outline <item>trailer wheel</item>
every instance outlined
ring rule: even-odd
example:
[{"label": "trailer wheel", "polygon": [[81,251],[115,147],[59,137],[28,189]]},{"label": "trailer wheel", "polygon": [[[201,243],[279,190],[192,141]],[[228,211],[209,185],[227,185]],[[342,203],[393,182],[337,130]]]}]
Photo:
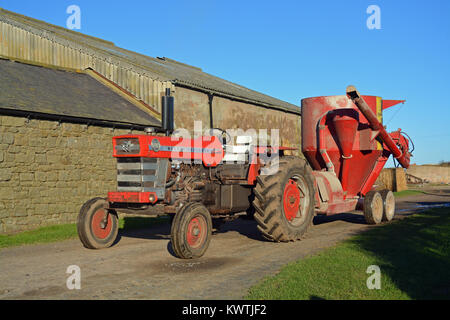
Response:
[{"label": "trailer wheel", "polygon": [[386,221],[387,222],[392,220],[394,216],[395,212],[395,197],[392,191],[388,190],[381,190],[380,193],[382,197],[383,203],[383,214],[382,221]]},{"label": "trailer wheel", "polygon": [[91,249],[98,249],[110,247],[116,239],[118,231],[118,220],[117,213],[112,210],[107,210],[108,202],[105,198],[93,198],[85,203],[80,210],[77,221],[77,230],[79,238],[85,247]]},{"label": "trailer wheel", "polygon": [[364,216],[367,223],[373,225],[378,224],[382,221],[383,215],[383,200],[381,194],[377,191],[371,191],[366,194],[364,201]]},{"label": "trailer wheel", "polygon": [[202,204],[197,202],[191,202],[186,204],[176,213],[172,224],[171,233],[172,248],[176,256],[183,259],[199,258],[205,253],[209,245],[211,239],[212,229],[212,219],[210,214],[206,207]]},{"label": "trailer wheel", "polygon": [[312,171],[305,160],[300,158],[289,156],[279,158],[279,170],[272,175],[258,176],[256,186],[254,190],[255,196],[253,203],[255,210],[254,218],[258,224],[257,228],[262,233],[263,237],[269,240],[287,242],[301,239],[311,224],[314,216],[314,195]]}]

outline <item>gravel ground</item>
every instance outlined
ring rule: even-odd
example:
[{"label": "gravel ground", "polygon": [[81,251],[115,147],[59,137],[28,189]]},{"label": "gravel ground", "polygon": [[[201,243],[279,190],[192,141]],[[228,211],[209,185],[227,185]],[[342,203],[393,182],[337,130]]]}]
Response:
[{"label": "gravel ground", "polygon": [[[355,212],[326,217],[320,215],[314,219],[314,224],[303,241],[288,243],[274,243],[263,240],[257,231],[255,222],[239,219],[224,225],[221,231],[213,235],[209,249],[202,258],[194,260],[181,260],[173,257],[170,246],[170,225],[160,225],[145,230],[122,232],[118,241],[113,247],[102,250],[93,250],[85,249],[78,239],[48,244],[29,245],[4,249],[0,250],[0,299],[221,299],[241,299],[250,287],[266,276],[273,275],[285,264],[315,253],[366,229],[376,227],[366,225],[362,213]],[[426,194],[397,198],[396,220],[430,206],[450,204],[450,187],[435,187],[427,189]],[[78,265],[81,271],[81,289],[69,290],[65,284],[70,274],[66,273],[69,265]]]}]

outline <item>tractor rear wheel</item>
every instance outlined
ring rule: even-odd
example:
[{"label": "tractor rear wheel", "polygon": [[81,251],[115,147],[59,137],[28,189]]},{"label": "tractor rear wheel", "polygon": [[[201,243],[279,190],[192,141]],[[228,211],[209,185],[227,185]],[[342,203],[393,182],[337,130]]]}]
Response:
[{"label": "tractor rear wheel", "polygon": [[381,194],[377,191],[370,191],[365,195],[364,200],[364,216],[367,223],[372,225],[381,223],[383,216],[383,200]]},{"label": "tractor rear wheel", "polygon": [[196,202],[191,202],[184,205],[175,215],[171,229],[171,239],[173,251],[178,258],[186,259],[199,258],[205,253],[209,245],[211,239],[212,229],[212,218],[207,208],[202,203]]},{"label": "tractor rear wheel", "polygon": [[392,191],[388,190],[381,190],[380,193],[382,197],[383,203],[383,216],[382,221],[386,221],[386,222],[390,221],[394,218],[395,210],[395,197]]},{"label": "tractor rear wheel", "polygon": [[85,203],[80,210],[77,221],[77,230],[79,238],[85,247],[91,249],[98,249],[110,247],[114,242],[117,236],[118,230],[118,221],[117,212],[107,209],[109,204],[107,200],[103,198],[93,198]]},{"label": "tractor rear wheel", "polygon": [[255,210],[254,218],[257,222],[257,227],[262,234],[264,238],[278,242],[284,242],[298,240],[302,238],[311,224],[314,216],[314,192],[312,171],[305,160],[297,157],[289,156],[280,158],[278,171],[271,175],[262,175],[258,176],[256,186],[254,189],[255,198],[253,202],[253,206]]}]

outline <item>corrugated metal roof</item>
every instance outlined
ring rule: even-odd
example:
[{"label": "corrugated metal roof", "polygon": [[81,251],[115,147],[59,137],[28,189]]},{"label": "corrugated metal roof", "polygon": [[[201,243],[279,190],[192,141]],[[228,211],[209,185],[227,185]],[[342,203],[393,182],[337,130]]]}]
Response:
[{"label": "corrugated metal roof", "polygon": [[95,120],[126,125],[160,126],[160,122],[142,110],[87,74],[51,69],[0,59],[0,108],[18,111],[51,115],[56,116]]},{"label": "corrugated metal roof", "polygon": [[[67,70],[81,70],[92,69],[108,80],[125,90],[158,112],[161,110],[161,97],[164,93],[166,88],[174,89],[174,85],[169,81],[163,81],[157,74],[130,61],[118,56],[114,58],[111,53],[96,48],[88,43],[93,42],[100,46],[106,46],[108,42],[73,32],[74,36],[70,38],[65,34],[71,32],[60,27],[50,26],[56,31],[47,31],[38,26],[44,23],[12,13],[3,15],[0,9],[0,57],[26,63],[49,67],[61,68]],[[150,114],[155,113],[149,109]],[[21,21],[25,19],[26,23]]]},{"label": "corrugated metal roof", "polygon": [[[154,97],[146,97],[146,87],[151,88],[152,84],[146,85],[143,76],[160,81],[168,81],[174,84],[209,92],[227,97],[300,114],[300,107],[255,91],[204,72],[199,68],[187,65],[168,58],[156,58],[147,56],[118,47],[111,42],[96,38],[5,10],[0,9],[0,20],[7,24],[38,36],[38,39],[45,39],[51,42],[45,44],[56,48],[46,50],[54,58],[49,62],[61,64],[60,60],[66,60],[66,64],[70,67],[79,67],[83,68],[88,65],[109,79],[128,90],[147,103],[152,106],[158,103],[160,97],[157,93]],[[31,48],[30,53],[24,54],[40,62],[39,51],[32,56],[36,49],[34,43],[37,39],[27,39],[24,43]],[[14,56],[20,56],[21,52],[8,52],[7,55]],[[123,73],[127,77],[126,81],[120,78]],[[95,62],[90,58],[96,56]],[[67,47],[74,50],[67,51]],[[14,51],[20,51],[19,47]]]}]

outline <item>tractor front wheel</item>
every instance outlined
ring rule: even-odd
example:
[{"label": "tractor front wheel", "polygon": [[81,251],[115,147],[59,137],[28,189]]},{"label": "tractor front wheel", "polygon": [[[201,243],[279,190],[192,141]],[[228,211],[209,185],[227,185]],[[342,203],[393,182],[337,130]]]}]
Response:
[{"label": "tractor front wheel", "polygon": [[116,239],[118,231],[118,219],[117,214],[115,211],[108,209],[108,200],[101,198],[95,198],[86,202],[81,208],[78,216],[77,225],[78,236],[85,247],[91,249],[98,249],[110,247]]},{"label": "tractor front wheel", "polygon": [[186,204],[176,213],[172,223],[171,232],[171,236],[172,248],[176,256],[183,259],[199,258],[205,253],[209,245],[211,239],[212,229],[212,218],[207,208],[202,204],[198,202],[191,202]]}]

